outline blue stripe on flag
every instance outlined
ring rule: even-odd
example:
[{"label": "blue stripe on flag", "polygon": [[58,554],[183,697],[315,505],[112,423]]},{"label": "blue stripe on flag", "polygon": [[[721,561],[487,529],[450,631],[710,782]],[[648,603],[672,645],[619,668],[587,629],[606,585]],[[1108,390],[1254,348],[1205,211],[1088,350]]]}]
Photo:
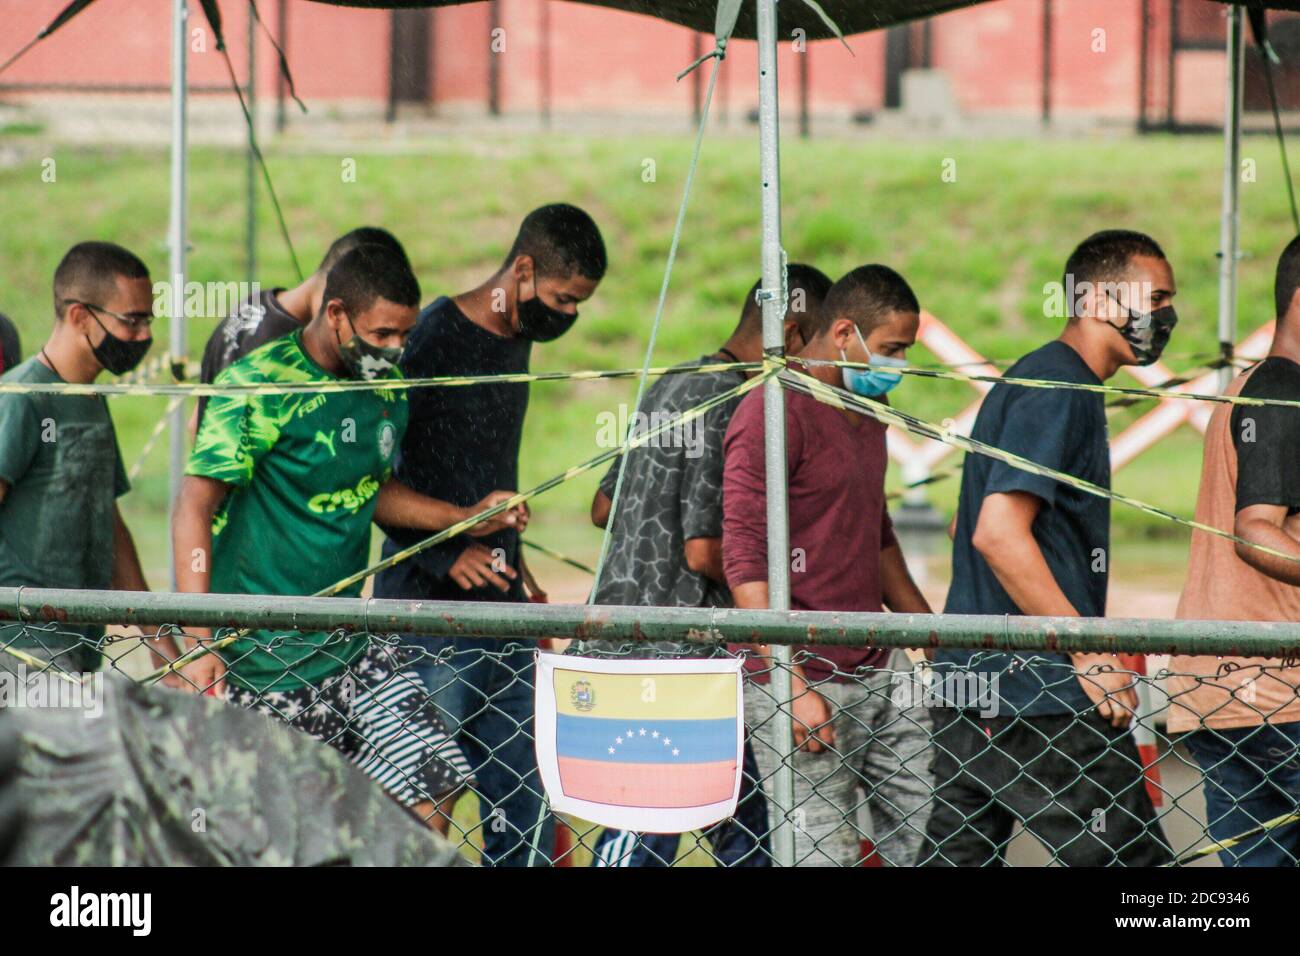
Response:
[{"label": "blue stripe on flag", "polygon": [[735,760],[736,756],[736,718],[697,720],[629,720],[587,717],[559,714],[557,718],[557,756],[611,762],[682,764]]}]

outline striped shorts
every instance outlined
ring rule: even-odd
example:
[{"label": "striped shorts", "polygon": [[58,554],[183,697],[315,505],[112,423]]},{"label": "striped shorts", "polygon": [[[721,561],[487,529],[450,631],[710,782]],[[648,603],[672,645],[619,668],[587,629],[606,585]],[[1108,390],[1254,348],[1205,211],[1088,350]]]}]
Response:
[{"label": "striped shorts", "polygon": [[345,669],[326,678],[321,684],[283,691],[257,693],[227,682],[226,701],[276,718],[340,751],[405,807],[424,801],[438,801],[464,786],[472,775],[467,760],[429,701],[423,683],[408,665],[409,651],[372,642],[364,654]]}]

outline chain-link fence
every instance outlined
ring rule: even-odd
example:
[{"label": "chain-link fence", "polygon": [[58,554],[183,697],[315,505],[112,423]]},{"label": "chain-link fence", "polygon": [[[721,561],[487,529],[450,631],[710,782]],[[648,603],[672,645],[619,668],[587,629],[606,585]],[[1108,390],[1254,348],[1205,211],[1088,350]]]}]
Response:
[{"label": "chain-link fence", "polygon": [[[350,615],[359,629],[303,620],[304,633],[122,628],[29,622],[0,627],[0,707],[94,707],[93,684],[116,676],[203,691],[327,742],[472,861],[502,865],[623,866],[774,866],[773,833],[782,823],[793,829],[795,865],[870,866],[1029,864],[1096,865],[1296,863],[1300,852],[1296,807],[1300,786],[1300,706],[1291,659],[1179,658],[1147,675],[1139,657],[1073,658],[1048,650],[961,650],[950,643],[932,655],[845,638],[831,647],[795,647],[792,659],[794,735],[788,740],[775,732],[779,702],[769,680],[777,664],[764,645],[740,645],[681,628],[679,641],[563,640],[552,649],[585,656],[652,658],[743,656],[745,745],[739,803],[734,816],[700,833],[638,834],[611,830],[550,812],[539,777],[534,746],[534,670],[539,641],[527,638],[404,634],[373,627],[374,615]],[[780,766],[790,766],[795,781],[788,810],[773,784]],[[220,657],[227,668],[217,684],[195,689],[204,664]],[[165,668],[176,648],[219,647],[218,655],[186,653],[186,669]],[[79,617],[113,621],[112,608]]]}]

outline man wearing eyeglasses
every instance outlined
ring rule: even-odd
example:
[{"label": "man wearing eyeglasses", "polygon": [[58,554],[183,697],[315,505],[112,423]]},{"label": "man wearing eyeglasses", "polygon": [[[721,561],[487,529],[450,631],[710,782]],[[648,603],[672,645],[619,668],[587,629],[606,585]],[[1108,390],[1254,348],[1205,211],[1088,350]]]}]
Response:
[{"label": "man wearing eyeglasses", "polygon": [[[0,585],[57,588],[147,590],[136,548],[115,500],[129,489],[112,417],[102,396],[33,391],[0,394]],[[103,371],[122,375],[137,366],[150,347],[153,294],[147,268],[139,258],[120,246],[103,242],[83,242],[68,251],[54,274],[55,323],[49,338],[37,354],[2,375],[9,384],[93,383]],[[0,647],[29,647],[67,672],[94,670],[100,665],[99,643],[103,628],[59,626],[51,630],[29,627],[0,628]],[[155,649],[174,658],[176,650],[168,636]]]}]

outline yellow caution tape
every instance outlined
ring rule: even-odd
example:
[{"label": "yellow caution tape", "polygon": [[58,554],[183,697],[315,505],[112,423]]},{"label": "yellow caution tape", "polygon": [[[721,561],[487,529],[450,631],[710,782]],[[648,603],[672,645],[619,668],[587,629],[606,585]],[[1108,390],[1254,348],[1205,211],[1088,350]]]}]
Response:
[{"label": "yellow caution tape", "polygon": [[[50,393],[80,395],[214,396],[229,395],[316,394],[351,391],[398,390],[431,387],[452,387],[499,383],[521,383],[559,381],[587,381],[635,377],[643,374],[641,369],[625,369],[538,373],[514,373],[491,375],[361,380],[329,380],[298,382],[270,382],[250,384],[152,383],[109,382],[105,383],[54,383],[0,382],[0,394]],[[698,373],[750,372],[762,369],[762,363],[724,363],[650,368],[646,373],[655,376]]]},{"label": "yellow caution tape", "polygon": [[779,377],[783,385],[831,406],[865,414],[885,424],[894,424],[916,435],[999,460],[1020,470],[1051,478],[1076,489],[1100,497],[1119,502],[1157,517],[1197,530],[1218,536],[1285,560],[1300,562],[1299,558],[1243,538],[1195,520],[1172,514],[1145,502],[1042,465],[1026,458],[957,433],[946,427],[928,422],[888,406],[825,384],[805,373],[790,368]]},{"label": "yellow caution tape", "polygon": [[[970,383],[1007,384],[1035,388],[1076,390],[1138,398],[1195,400],[1229,405],[1300,407],[1300,400],[1250,398],[1242,396],[1182,391],[1173,389],[1081,383],[968,373],[911,366],[888,369],[893,372],[920,377],[961,381]],[[792,364],[801,364],[807,366],[832,366],[859,369],[880,369],[869,364],[836,360],[803,360],[792,356],[788,361]]]}]

